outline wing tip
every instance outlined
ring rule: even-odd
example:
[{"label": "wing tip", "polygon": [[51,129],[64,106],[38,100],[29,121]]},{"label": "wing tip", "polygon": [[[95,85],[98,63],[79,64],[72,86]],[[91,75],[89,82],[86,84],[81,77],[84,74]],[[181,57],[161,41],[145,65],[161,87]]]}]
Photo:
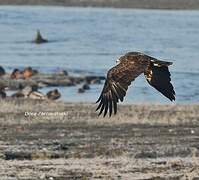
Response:
[{"label": "wing tip", "polygon": [[170,98],[171,102],[172,102],[176,100],[175,96],[173,96],[171,100]]},{"label": "wing tip", "polygon": [[168,95],[162,94],[166,97],[172,102],[176,100],[175,93],[173,93]]},{"label": "wing tip", "polygon": [[[99,117],[100,116],[103,114],[103,118],[107,116],[108,114],[109,118],[112,116],[117,114],[117,103],[112,101],[109,101],[108,104],[101,99],[101,100],[95,111],[96,113],[99,109],[100,111],[97,116]],[[111,105],[110,107],[110,102],[112,105],[112,102],[114,106]]]}]

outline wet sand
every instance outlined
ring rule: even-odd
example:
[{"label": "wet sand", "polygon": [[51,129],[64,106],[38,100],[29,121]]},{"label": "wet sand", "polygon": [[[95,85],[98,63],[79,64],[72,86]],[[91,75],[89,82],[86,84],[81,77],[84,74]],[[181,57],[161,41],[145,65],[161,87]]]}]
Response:
[{"label": "wet sand", "polygon": [[0,1],[0,5],[48,5],[55,6],[53,5],[60,6],[69,6],[88,7],[104,7],[125,8],[130,8],[151,9],[199,9],[199,0],[58,0],[8,0],[2,0],[4,1]]},{"label": "wet sand", "polygon": [[199,105],[152,105],[148,104],[132,105],[123,105],[119,106],[118,115],[108,118],[97,117],[94,104],[80,103],[65,103],[61,102],[21,99],[9,99],[1,100],[0,115],[0,179],[88,179],[190,179],[199,178]]}]

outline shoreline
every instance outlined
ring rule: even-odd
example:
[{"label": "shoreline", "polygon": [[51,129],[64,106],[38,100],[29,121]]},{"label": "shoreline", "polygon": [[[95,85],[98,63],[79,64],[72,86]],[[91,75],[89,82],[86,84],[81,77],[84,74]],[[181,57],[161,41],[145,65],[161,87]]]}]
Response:
[{"label": "shoreline", "polygon": [[171,2],[170,0],[142,0],[123,0],[125,1],[119,0],[108,0],[110,1],[104,0],[82,0],[84,1],[76,0],[65,0],[58,2],[54,0],[43,0],[45,1],[40,0],[34,1],[36,0],[29,0],[28,2],[24,0],[6,0],[2,2],[0,2],[0,5],[31,5],[38,6],[36,5],[49,6],[54,6],[75,7],[103,7],[118,8],[139,9],[155,9],[176,10],[198,10],[199,8],[199,0],[176,0]]},{"label": "shoreline", "polygon": [[[183,125],[187,124],[192,125],[199,125],[199,107],[199,103],[187,104],[171,104],[145,103],[135,104],[137,103],[127,104],[118,104],[118,113],[110,118],[107,115],[104,119],[103,116],[98,117],[98,112],[94,112],[98,104],[86,102],[72,102],[45,100],[21,98],[12,98],[8,97],[5,99],[0,100],[1,104],[0,111],[0,124],[15,124],[15,119],[19,118],[21,121],[19,122],[23,124],[30,123],[38,123],[38,118],[40,123],[46,123],[46,120],[50,121],[54,119],[58,122],[62,119],[62,122],[75,122],[85,122],[93,124],[106,124],[108,125],[112,123],[115,124],[134,124],[157,125]],[[49,115],[43,115],[43,116],[39,114],[35,116],[34,113],[39,113],[37,112],[51,113],[55,112],[61,115],[59,116]],[[25,116],[24,112],[31,112],[34,114],[29,116]],[[31,118],[31,122],[27,121]]]}]

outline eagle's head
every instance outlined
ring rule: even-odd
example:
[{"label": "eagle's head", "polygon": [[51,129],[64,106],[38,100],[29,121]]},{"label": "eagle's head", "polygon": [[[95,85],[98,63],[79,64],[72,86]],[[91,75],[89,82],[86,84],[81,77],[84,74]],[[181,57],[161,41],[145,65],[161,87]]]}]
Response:
[{"label": "eagle's head", "polygon": [[122,62],[122,61],[126,59],[126,57],[124,56],[119,57],[116,61],[116,64],[118,64]]}]

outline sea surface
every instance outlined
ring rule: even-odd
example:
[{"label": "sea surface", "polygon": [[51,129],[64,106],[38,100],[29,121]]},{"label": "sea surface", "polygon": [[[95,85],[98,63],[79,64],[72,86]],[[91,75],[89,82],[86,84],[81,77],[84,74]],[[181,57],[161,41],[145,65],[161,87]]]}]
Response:
[{"label": "sea surface", "polygon": [[[15,68],[23,68],[29,66],[37,69],[41,72],[54,73],[64,69],[68,71],[72,74],[81,75],[106,75],[108,69],[116,64],[116,59],[127,52],[132,51],[140,51],[161,59],[169,60],[174,63],[170,68],[172,81],[176,92],[176,103],[199,103],[199,11],[147,10],[120,9],[104,8],[77,8],[55,7],[45,7],[39,6],[35,7],[27,6],[0,6],[0,65],[4,67],[7,71],[11,71]],[[148,84],[143,76],[139,76],[129,89],[124,103],[142,103],[146,102],[161,103],[171,103]],[[80,101],[84,101],[95,102],[102,88],[103,84],[99,85],[93,85],[90,90],[83,94],[77,94],[78,87],[58,87],[62,94],[62,100],[69,102]],[[43,36],[49,40],[49,43],[38,45],[31,43],[35,36],[38,28]],[[41,91],[46,92],[54,87],[41,89]]]}]

